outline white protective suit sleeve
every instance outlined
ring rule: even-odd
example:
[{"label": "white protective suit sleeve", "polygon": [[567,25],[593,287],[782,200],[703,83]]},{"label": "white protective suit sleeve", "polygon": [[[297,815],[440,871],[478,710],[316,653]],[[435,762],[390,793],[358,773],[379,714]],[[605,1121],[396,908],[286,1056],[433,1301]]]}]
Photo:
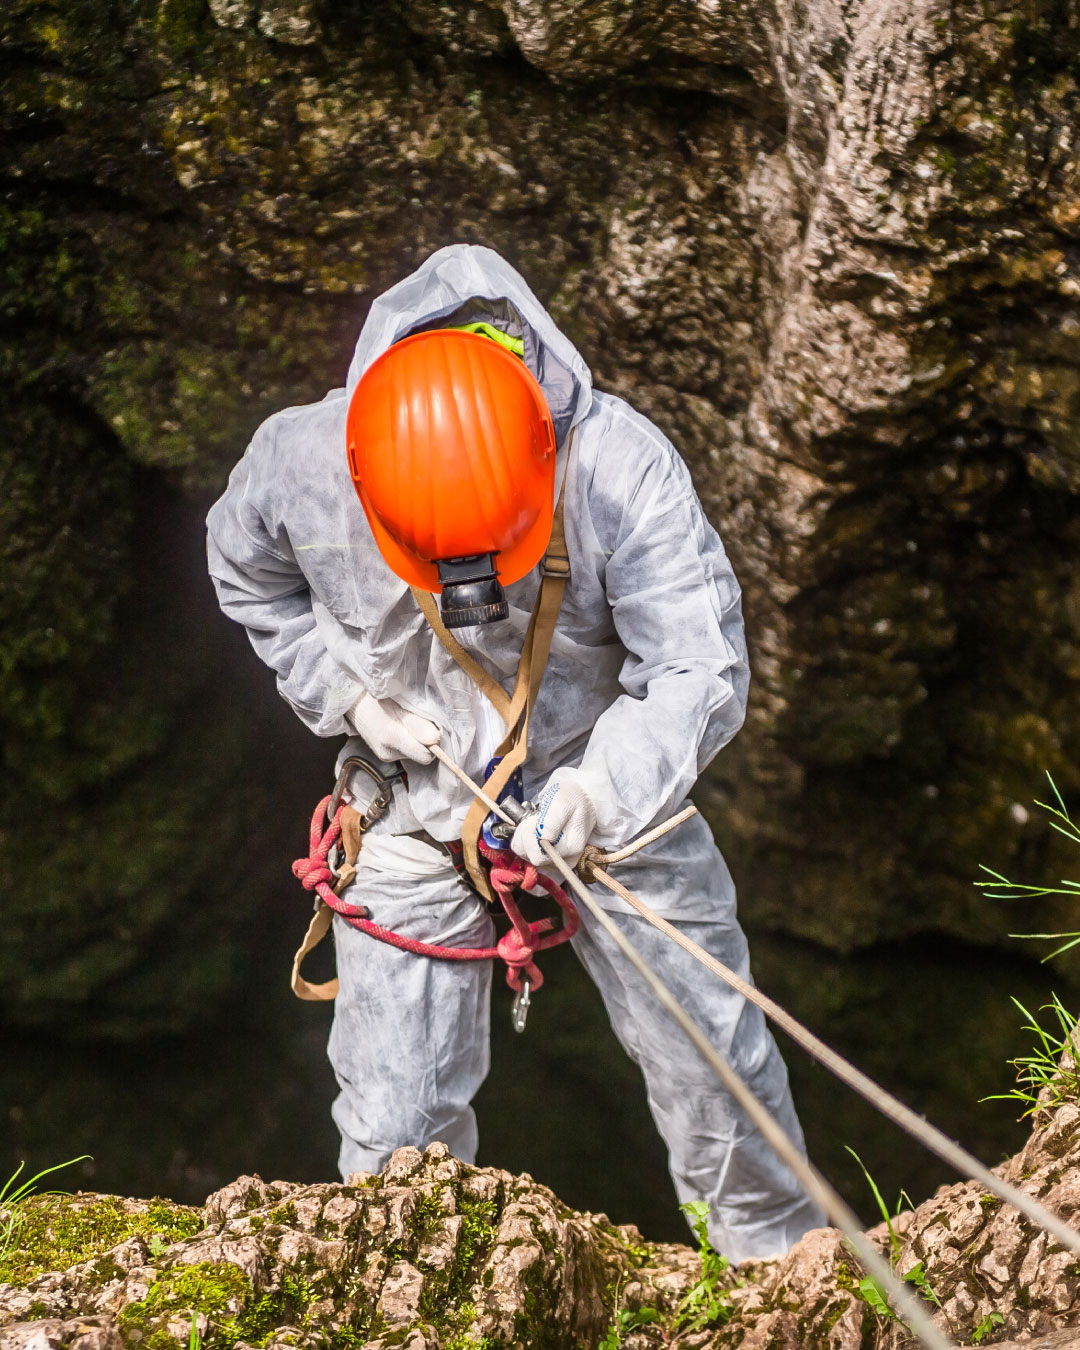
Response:
[{"label": "white protective suit sleeve", "polygon": [[613,475],[609,456],[603,493],[589,497],[593,524],[607,560],[603,581],[616,630],[627,652],[618,680],[624,692],[598,718],[575,777],[597,812],[593,842],[607,849],[622,844],[679,808],[705,766],[738,731],[744,720],[749,680],[739,587],[718,535],[706,519],[684,462],[652,424],[622,404],[616,421],[625,420],[627,437],[646,454],[624,457]]},{"label": "white protective suit sleeve", "polygon": [[209,569],[223,613],[243,626],[256,653],[276,674],[278,691],[311,730],[324,737],[353,734],[345,715],[366,690],[331,657],[318,630],[310,589],[284,532],[275,539],[247,496],[248,478],[261,437],[272,435],[270,422],[261,427],[248,451],[233,470],[227,490],[209,512],[207,543]]}]

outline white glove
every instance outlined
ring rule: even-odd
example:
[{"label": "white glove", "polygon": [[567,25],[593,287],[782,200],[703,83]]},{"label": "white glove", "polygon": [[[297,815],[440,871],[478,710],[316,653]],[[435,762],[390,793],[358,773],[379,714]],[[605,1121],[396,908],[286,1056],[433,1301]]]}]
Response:
[{"label": "white glove", "polygon": [[407,711],[390,699],[378,700],[365,690],[345,716],[377,758],[388,761],[404,758],[423,764],[432,763],[433,755],[429,747],[441,740],[440,728],[425,718]]},{"label": "white glove", "polygon": [[576,770],[564,768],[555,770],[541,794],[536,813],[527,815],[515,829],[511,844],[512,851],[534,865],[541,866],[549,862],[539,843],[542,838],[572,867],[578,862],[596,825],[596,811],[592,800],[582,786]]}]

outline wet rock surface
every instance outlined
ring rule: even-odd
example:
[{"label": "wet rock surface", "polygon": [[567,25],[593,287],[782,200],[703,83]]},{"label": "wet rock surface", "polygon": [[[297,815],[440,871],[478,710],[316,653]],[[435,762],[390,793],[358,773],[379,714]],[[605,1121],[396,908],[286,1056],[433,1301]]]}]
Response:
[{"label": "wet rock surface", "polygon": [[[635,1228],[566,1209],[549,1190],[526,1176],[461,1164],[436,1143],[425,1150],[399,1148],[381,1175],[353,1174],[345,1185],[272,1183],[246,1175],[210,1196],[202,1210],[83,1194],[32,1200],[24,1218],[24,1256],[7,1254],[0,1275],[0,1350],[184,1348],[195,1334],[206,1347],[335,1345],[426,1348],[594,1346],[614,1326],[626,1350],[656,1350],[661,1346],[901,1350],[913,1342],[901,1323],[875,1309],[856,1262],[835,1229],[813,1230],[782,1258],[748,1261],[714,1274],[708,1292],[716,1311],[704,1321],[689,1314],[702,1277],[702,1260],[686,1246],[646,1243]],[[1080,1338],[1080,1261],[973,1183],[959,1183],[894,1220],[892,1242],[884,1224],[870,1233],[901,1276],[917,1268],[940,1327],[958,1343],[1065,1346]],[[1080,1218],[1080,1106],[1041,1110],[1027,1145],[999,1171],[1073,1224]],[[40,1268],[61,1230],[80,1234],[79,1260],[65,1268]],[[103,1205],[110,1219],[96,1236],[87,1229]],[[112,1243],[125,1218],[134,1231]]]},{"label": "wet rock surface", "polygon": [[[749,722],[702,790],[753,918],[839,948],[931,931],[994,942],[1012,927],[970,887],[981,862],[1061,875],[1053,838],[1027,806],[1045,768],[1067,794],[1080,786],[1075,594],[1080,220],[1076,80],[1080,35],[1075,4],[750,4],[412,0],[356,6],[325,0],[75,0],[60,7],[15,0],[0,17],[4,388],[2,722],[7,770],[0,877],[11,908],[0,995],[8,1017],[52,1024],[86,1006],[87,1028],[127,1037],[191,1022],[242,970],[252,864],[301,808],[271,789],[274,695],[268,678],[252,699],[198,572],[199,516],[263,415],[339,384],[369,300],[438,245],[462,239],[492,244],[521,268],[595,368],[598,384],[629,397],[679,444],[744,583],[757,678]],[[39,882],[38,822],[62,815],[46,887]],[[47,947],[37,929],[43,894],[56,923]],[[180,914],[203,941],[178,941]]]}]

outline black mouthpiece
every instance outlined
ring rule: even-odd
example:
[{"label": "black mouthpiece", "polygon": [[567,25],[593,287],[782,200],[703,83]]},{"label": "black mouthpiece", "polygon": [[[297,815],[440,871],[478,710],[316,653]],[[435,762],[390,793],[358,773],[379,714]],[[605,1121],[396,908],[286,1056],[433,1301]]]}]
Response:
[{"label": "black mouthpiece", "polygon": [[509,609],[495,566],[494,553],[437,560],[438,573],[441,586],[441,618],[448,629],[498,621],[508,617]]}]

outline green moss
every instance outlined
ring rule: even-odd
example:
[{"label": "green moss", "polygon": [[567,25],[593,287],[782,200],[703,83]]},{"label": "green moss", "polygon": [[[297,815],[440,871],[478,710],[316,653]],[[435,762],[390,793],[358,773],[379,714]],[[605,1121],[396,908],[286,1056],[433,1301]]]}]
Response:
[{"label": "green moss", "polygon": [[277,1207],[271,1211],[269,1218],[272,1223],[288,1225],[295,1225],[297,1221],[297,1213],[293,1201],[289,1201]]},{"label": "green moss", "polygon": [[208,45],[207,29],[209,25],[209,17],[205,5],[198,0],[166,0],[159,8],[156,21],[156,32],[168,55],[181,60],[197,55],[201,47]]},{"label": "green moss", "polygon": [[828,1334],[848,1309],[851,1305],[846,1302],[837,1302],[830,1309],[825,1320],[822,1330],[823,1334]]},{"label": "green moss", "polygon": [[236,1321],[237,1338],[255,1346],[264,1344],[278,1327],[288,1324],[301,1324],[306,1318],[307,1310],[317,1296],[313,1284],[293,1272],[283,1271],[279,1290],[261,1296]]},{"label": "green moss", "polygon": [[281,1326],[303,1325],[308,1308],[317,1296],[312,1284],[294,1272],[284,1271],[278,1288],[256,1297],[251,1283],[238,1266],[226,1262],[197,1264],[171,1268],[160,1275],[142,1301],[128,1305],[120,1316],[120,1328],[126,1344],[165,1350],[176,1342],[165,1328],[171,1318],[202,1313],[209,1319],[210,1326],[201,1343],[210,1350],[225,1350],[240,1341],[253,1346],[265,1345]]},{"label": "green moss", "polygon": [[[133,1236],[147,1241],[156,1235],[169,1244],[200,1232],[204,1226],[200,1211],[162,1201],[152,1201],[145,1210],[127,1211],[124,1202],[115,1197],[94,1198],[45,1196],[28,1200],[23,1208],[18,1242],[0,1262],[0,1281],[23,1285],[45,1271],[63,1270],[90,1260]],[[102,1284],[115,1277],[112,1263],[99,1271]]]},{"label": "green moss", "polygon": [[841,1260],[836,1265],[834,1278],[838,1287],[857,1294],[859,1289],[859,1278],[846,1261]]},{"label": "green moss", "polygon": [[[476,1344],[467,1334],[476,1319],[477,1309],[467,1295],[477,1274],[476,1265],[491,1249],[495,1241],[497,1208],[493,1202],[475,1200],[466,1195],[457,1194],[457,1212],[463,1220],[453,1260],[446,1269],[437,1270],[419,1261],[418,1266],[425,1278],[420,1303],[421,1323],[434,1328],[442,1346],[472,1346]],[[434,1191],[421,1195],[413,1212],[410,1229],[417,1246],[434,1233],[445,1214],[438,1193]],[[403,1254],[391,1248],[386,1254],[391,1263]]]},{"label": "green moss", "polygon": [[93,1273],[95,1283],[104,1285],[123,1278],[126,1274],[126,1270],[107,1254],[94,1263]]},{"label": "green moss", "polygon": [[629,1258],[632,1269],[639,1269],[653,1259],[655,1252],[655,1245],[647,1242],[636,1244],[626,1239],[619,1230],[615,1230],[615,1235]]},{"label": "green moss", "polygon": [[164,1331],[164,1324],[172,1315],[180,1313],[203,1313],[213,1321],[225,1321],[239,1312],[251,1297],[251,1283],[238,1267],[229,1263],[198,1263],[166,1270],[150,1287],[144,1300],[129,1304],[121,1313],[119,1327],[126,1344],[162,1346],[174,1339]]},{"label": "green moss", "polygon": [[463,1221],[453,1264],[450,1273],[448,1296],[453,1300],[463,1296],[473,1277],[476,1260],[482,1253],[485,1257],[494,1245],[497,1232],[497,1207],[494,1202],[476,1200],[464,1195],[458,1195],[458,1211]]},{"label": "green moss", "polygon": [[436,1191],[430,1191],[421,1194],[412,1212],[410,1229],[418,1245],[428,1238],[438,1227],[443,1215],[443,1209]]}]

